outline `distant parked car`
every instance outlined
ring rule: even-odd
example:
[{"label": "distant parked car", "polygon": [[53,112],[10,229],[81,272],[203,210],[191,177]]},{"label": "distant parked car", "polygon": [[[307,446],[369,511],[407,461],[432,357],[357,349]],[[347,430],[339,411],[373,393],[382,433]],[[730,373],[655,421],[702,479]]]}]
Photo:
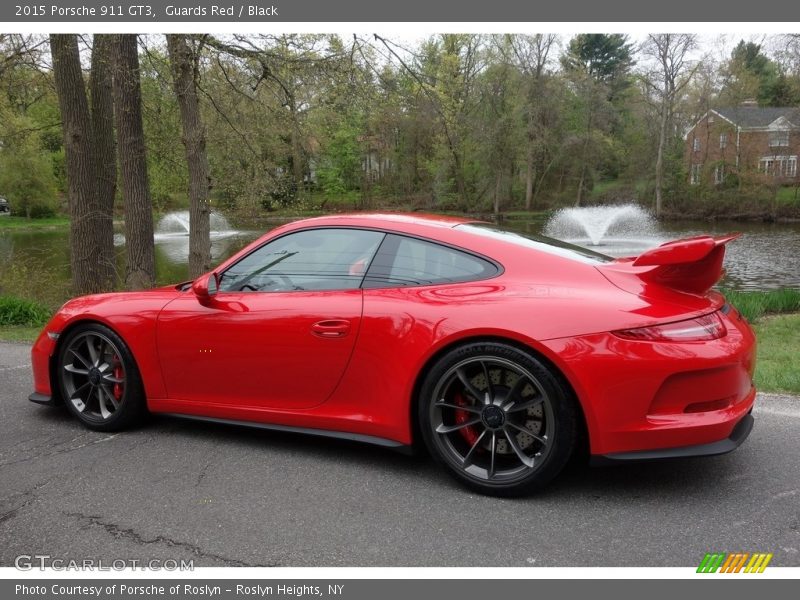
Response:
[{"label": "distant parked car", "polygon": [[10,206],[8,202],[5,198],[0,197],[0,216],[6,216],[10,215]]}]

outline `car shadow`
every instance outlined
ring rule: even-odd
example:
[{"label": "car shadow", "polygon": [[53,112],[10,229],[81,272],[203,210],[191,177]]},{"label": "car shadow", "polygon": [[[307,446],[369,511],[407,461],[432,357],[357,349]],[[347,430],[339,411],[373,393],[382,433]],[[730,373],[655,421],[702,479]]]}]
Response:
[{"label": "car shadow", "polygon": [[[412,456],[392,449],[348,440],[220,423],[207,422],[154,414],[144,425],[121,435],[136,437],[145,435],[156,440],[161,436],[178,436],[188,443],[195,441],[203,445],[221,444],[227,447],[259,451],[272,451],[306,458],[323,463],[332,462],[352,464],[354,468],[384,476],[389,473],[441,489],[443,493],[475,494],[448,477],[421,446],[415,446]],[[607,466],[590,466],[584,456],[573,459],[564,471],[543,490],[534,495],[510,501],[534,502],[581,498],[590,500],[611,499],[621,501],[680,500],[692,495],[698,490],[716,486],[724,490],[733,476],[745,472],[748,464],[734,454],[715,457],[677,459]],[[56,407],[41,407],[32,413],[35,420],[46,426],[68,427],[64,431],[69,435],[83,428],[68,412],[64,406]]]},{"label": "car shadow", "polygon": [[[327,461],[334,457],[337,462],[347,462],[364,469],[373,469],[382,475],[389,471],[399,475],[426,479],[426,484],[474,495],[447,476],[421,446],[415,446],[412,456],[395,450],[353,441],[291,432],[276,431],[226,424],[159,416],[154,418],[151,427],[168,429],[173,434],[212,439],[217,442],[260,449],[267,448]],[[683,498],[697,489],[720,484],[731,474],[741,470],[741,461],[736,460],[735,454],[716,457],[688,458],[606,466],[593,466],[584,458],[575,458],[567,467],[548,487],[537,494],[520,500],[524,501],[557,499],[565,497],[586,496],[593,498],[610,497],[631,499],[670,498]]]}]

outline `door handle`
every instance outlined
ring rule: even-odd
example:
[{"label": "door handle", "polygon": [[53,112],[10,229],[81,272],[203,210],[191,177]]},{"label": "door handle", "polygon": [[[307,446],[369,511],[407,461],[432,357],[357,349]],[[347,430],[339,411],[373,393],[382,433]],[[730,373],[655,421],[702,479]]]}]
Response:
[{"label": "door handle", "polygon": [[311,328],[312,334],[322,338],[330,339],[333,338],[340,338],[345,336],[349,333],[350,327],[350,322],[346,320],[323,320],[313,324]]}]

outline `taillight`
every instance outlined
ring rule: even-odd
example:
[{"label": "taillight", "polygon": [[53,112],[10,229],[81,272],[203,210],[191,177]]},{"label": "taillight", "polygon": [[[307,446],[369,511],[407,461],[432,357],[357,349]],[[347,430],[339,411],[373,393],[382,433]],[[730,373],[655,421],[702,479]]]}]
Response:
[{"label": "taillight", "polygon": [[625,339],[658,342],[681,342],[708,341],[723,337],[727,332],[724,324],[717,313],[713,313],[701,317],[670,323],[612,332],[617,336]]}]

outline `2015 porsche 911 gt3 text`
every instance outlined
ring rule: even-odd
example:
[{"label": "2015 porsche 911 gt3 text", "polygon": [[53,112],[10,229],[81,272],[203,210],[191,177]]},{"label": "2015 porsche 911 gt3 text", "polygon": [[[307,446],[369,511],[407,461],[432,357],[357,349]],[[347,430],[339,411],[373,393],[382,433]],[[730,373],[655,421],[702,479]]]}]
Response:
[{"label": "2015 porsche 911 gt3 text", "polygon": [[147,291],[80,296],[64,305],[47,325],[32,349],[36,402],[65,405],[87,427],[107,431],[130,427],[152,412],[354,439],[404,449],[419,440],[454,477],[480,492],[502,495],[527,493],[543,487],[560,472],[577,448],[587,447],[594,460],[615,461],[721,454],[742,444],[753,424],[755,339],[749,326],[712,286],[720,279],[725,245],[735,237],[699,237],[670,242],[636,257],[617,260],[552,239],[508,233],[489,224],[448,217],[387,214],[319,217],[276,228],[195,282]]}]

